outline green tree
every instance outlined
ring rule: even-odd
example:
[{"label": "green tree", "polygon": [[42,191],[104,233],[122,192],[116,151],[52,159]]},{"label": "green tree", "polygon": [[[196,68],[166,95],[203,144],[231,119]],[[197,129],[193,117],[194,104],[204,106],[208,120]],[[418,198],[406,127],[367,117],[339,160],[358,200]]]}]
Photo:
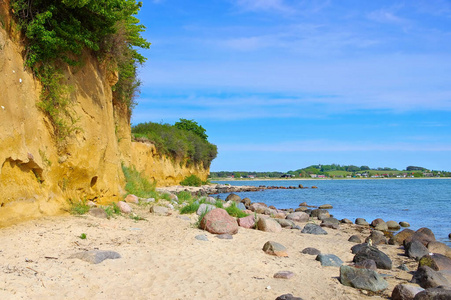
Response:
[{"label": "green tree", "polygon": [[174,126],[179,129],[183,130],[190,131],[202,138],[203,140],[207,141],[208,135],[207,137],[206,131],[203,127],[193,120],[189,120],[181,118],[180,121],[175,123]]}]

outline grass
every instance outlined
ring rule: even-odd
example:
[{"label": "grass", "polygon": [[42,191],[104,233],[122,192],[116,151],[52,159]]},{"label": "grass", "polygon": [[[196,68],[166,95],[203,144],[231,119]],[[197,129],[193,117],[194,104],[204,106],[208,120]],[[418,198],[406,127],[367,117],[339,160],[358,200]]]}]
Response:
[{"label": "grass", "polygon": [[194,224],[195,227],[198,228],[203,229],[205,228],[201,228],[201,222],[202,220],[208,212],[206,209],[198,218],[198,219]]},{"label": "grass", "polygon": [[78,237],[81,239],[86,239],[87,237],[88,236],[84,233],[83,233]]},{"label": "grass", "polygon": [[121,213],[120,209],[117,205],[117,204],[113,202],[111,205],[103,207],[109,219],[114,216],[117,215],[121,215]]},{"label": "grass", "polygon": [[187,202],[191,202],[193,199],[193,197],[191,193],[187,191],[181,191],[183,192],[179,192],[177,195],[179,202],[180,203]]},{"label": "grass", "polygon": [[69,201],[70,207],[69,212],[74,215],[83,215],[89,212],[90,208],[87,204],[86,200],[81,200],[75,201],[72,199],[67,200]]},{"label": "grass", "polygon": [[139,197],[148,198],[152,197],[157,199],[159,194],[155,191],[156,183],[152,181],[152,183],[139,172],[138,172],[134,166],[130,167],[126,167],[125,165],[122,165],[122,169],[126,180],[126,184],[125,189],[129,194],[133,194]]},{"label": "grass", "polygon": [[198,209],[201,203],[195,201],[181,208],[180,211],[181,214],[189,214],[197,212]]},{"label": "grass", "polygon": [[240,218],[248,216],[248,214],[247,214],[237,207],[237,206],[235,202],[233,202],[230,206],[225,209],[228,213],[230,216]]}]

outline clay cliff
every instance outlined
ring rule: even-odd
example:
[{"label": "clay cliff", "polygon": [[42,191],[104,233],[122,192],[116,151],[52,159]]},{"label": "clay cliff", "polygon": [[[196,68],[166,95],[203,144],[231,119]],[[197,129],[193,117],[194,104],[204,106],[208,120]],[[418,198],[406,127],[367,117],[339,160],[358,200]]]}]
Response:
[{"label": "clay cliff", "polygon": [[63,213],[68,204],[68,200],[84,199],[103,204],[122,199],[125,192],[123,188],[125,184],[121,164],[129,166],[133,165],[150,179],[156,181],[158,186],[176,185],[186,176],[195,174],[203,180],[207,178],[209,170],[201,167],[186,168],[181,164],[158,154],[153,145],[131,141],[130,124],[128,114],[113,104],[112,86],[117,82],[117,74],[109,70],[88,53],[84,54],[82,66],[74,67],[64,67],[64,83],[71,87],[70,92],[71,111],[76,120],[73,133],[65,139],[63,147],[55,136],[52,123],[37,105],[40,100],[41,84],[24,65],[23,55],[26,50],[21,42],[22,38],[15,30],[5,3],[0,3],[0,227],[21,220]]}]

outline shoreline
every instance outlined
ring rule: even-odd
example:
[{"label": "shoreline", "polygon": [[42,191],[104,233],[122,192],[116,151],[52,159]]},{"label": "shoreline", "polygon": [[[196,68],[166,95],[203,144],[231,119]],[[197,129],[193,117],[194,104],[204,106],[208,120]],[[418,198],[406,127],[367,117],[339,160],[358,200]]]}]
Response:
[{"label": "shoreline", "polygon": [[227,179],[218,179],[214,178],[208,179],[213,182],[214,181],[304,181],[313,180],[317,181],[338,180],[418,180],[432,180],[447,179],[451,179],[451,177],[429,177],[407,178],[387,178],[383,177],[385,178],[273,178],[275,179],[267,178],[261,178],[263,179],[257,178],[252,179],[248,178],[238,179],[233,178]]}]

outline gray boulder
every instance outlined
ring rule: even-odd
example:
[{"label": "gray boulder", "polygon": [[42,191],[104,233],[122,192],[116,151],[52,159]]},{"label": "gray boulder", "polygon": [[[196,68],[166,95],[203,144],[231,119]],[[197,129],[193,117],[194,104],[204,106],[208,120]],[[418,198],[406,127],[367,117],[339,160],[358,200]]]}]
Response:
[{"label": "gray boulder", "polygon": [[358,289],[362,289],[371,291],[376,292],[384,290],[388,288],[388,282],[383,279],[378,273],[372,270],[366,269],[361,269],[350,267],[351,266],[342,265],[340,268],[340,282],[344,285],[353,287]]},{"label": "gray boulder", "polygon": [[279,243],[271,241],[269,241],[265,243],[262,250],[266,253],[270,255],[272,255],[280,257],[287,257],[288,255],[286,247],[285,247]]},{"label": "gray boulder", "polygon": [[401,228],[400,224],[394,221],[391,220],[386,222],[387,225],[389,230],[395,230],[395,231],[400,229]]},{"label": "gray boulder", "polygon": [[410,300],[414,299],[415,295],[424,290],[424,289],[415,285],[407,284],[400,284],[396,285],[392,292],[391,299],[394,300]]},{"label": "gray boulder", "polygon": [[361,261],[355,264],[356,269],[357,268],[361,268],[370,269],[376,271],[377,271],[377,267],[375,261],[371,259],[368,259]]},{"label": "gray boulder", "polygon": [[273,219],[276,221],[284,228],[286,228],[290,229],[296,226],[294,222],[290,220],[286,219]]},{"label": "gray boulder", "polygon": [[330,254],[318,254],[316,258],[317,261],[320,261],[321,265],[323,266],[340,267],[342,264],[343,266],[343,261],[338,257],[336,255]]},{"label": "gray boulder", "polygon": [[329,217],[330,217],[330,215],[328,211],[324,209],[314,209],[313,211],[312,209],[310,216],[313,218],[320,218],[320,216]]},{"label": "gray boulder", "polygon": [[310,223],[309,223],[305,225],[301,232],[302,233],[318,235],[327,235],[327,232],[318,225]]},{"label": "gray boulder", "polygon": [[369,226],[369,223],[363,218],[358,218],[355,220],[355,224],[358,225],[365,226]]},{"label": "gray boulder", "polygon": [[419,293],[415,295],[414,300],[450,300],[451,298],[451,289],[448,289],[440,287],[438,288],[430,288],[420,292]]},{"label": "gray boulder", "polygon": [[416,239],[413,239],[412,241],[404,245],[405,251],[405,255],[411,258],[418,260],[422,257],[429,254],[429,253],[428,249],[424,246],[422,242]]},{"label": "gray boulder", "polygon": [[392,262],[390,258],[384,253],[375,247],[366,245],[366,246],[360,248],[354,257],[353,262],[358,263],[364,260],[370,259],[375,261],[377,268],[382,269],[391,270],[392,268]]},{"label": "gray boulder", "polygon": [[196,213],[196,214],[200,216],[201,215],[212,210],[216,208],[216,206],[209,204],[202,203],[199,207]]},{"label": "gray boulder", "polygon": [[373,245],[387,244],[387,239],[384,235],[383,232],[377,230],[373,230],[370,235],[370,236],[367,237],[365,241],[367,244],[371,239]]},{"label": "gray boulder", "polygon": [[303,212],[295,212],[288,214],[286,217],[286,219],[298,222],[306,222],[309,220],[309,216],[307,213]]},{"label": "gray boulder", "polygon": [[318,249],[309,247],[306,248],[301,251],[301,253],[310,255],[314,255],[316,256],[320,254],[321,253]]},{"label": "gray boulder", "polygon": [[362,243],[361,238],[357,235],[352,235],[348,240],[349,242],[358,243],[358,244]]},{"label": "gray boulder", "polygon": [[431,268],[427,266],[422,266],[418,268],[418,269],[414,274],[412,279],[411,282],[419,285],[423,288],[427,289],[428,288],[434,288],[440,286],[448,286],[451,284],[450,283],[439,271],[435,271]]}]

